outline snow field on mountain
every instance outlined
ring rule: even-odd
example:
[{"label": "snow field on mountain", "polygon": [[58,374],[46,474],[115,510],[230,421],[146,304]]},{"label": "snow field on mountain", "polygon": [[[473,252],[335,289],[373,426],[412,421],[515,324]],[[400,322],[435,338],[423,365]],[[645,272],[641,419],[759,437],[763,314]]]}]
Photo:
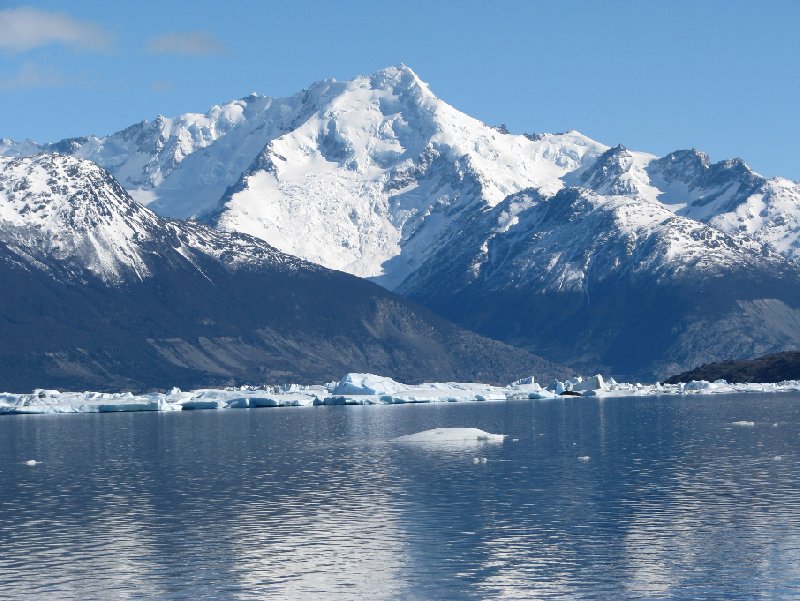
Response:
[{"label": "snow field on mountain", "polygon": [[[98,162],[113,173],[135,198],[165,216],[209,218],[221,229],[249,233],[294,256],[357,275],[377,278],[382,284],[395,289],[437,252],[453,243],[465,219],[529,188],[548,198],[566,186],[586,187],[603,196],[621,196],[665,207],[676,214],[707,223],[731,235],[744,234],[791,258],[800,256],[800,186],[785,179],[763,179],[738,160],[713,164],[699,151],[678,151],[663,158],[619,146],[611,149],[576,132],[524,136],[504,133],[462,113],[435,96],[411,69],[402,64],[345,82],[321,81],[288,98],[252,96],[213,107],[205,114],[192,113],[142,122],[109,136],[78,138],[48,145],[2,140],[0,154],[28,154],[43,150],[66,152]],[[477,250],[486,246],[487,239],[474,241]]]},{"label": "snow field on mountain", "polygon": [[488,209],[522,190],[533,189],[549,197],[565,186],[587,187],[602,195],[624,196],[661,205],[679,215],[705,222],[730,234],[744,233],[791,259],[800,256],[800,186],[785,179],[762,179],[738,159],[714,164],[700,151],[678,151],[662,158],[620,147],[610,148],[576,132],[526,136],[504,133],[464,114],[437,98],[409,67],[400,65],[343,82],[321,81],[286,99],[253,95],[210,108],[208,112],[142,122],[105,137],[88,136],[49,144],[1,140],[0,154],[23,155],[43,151],[67,152],[99,163],[116,176],[135,198],[165,216],[209,218],[222,229],[248,232],[293,255],[361,276],[374,277],[394,289],[458,232],[463,214]]},{"label": "snow field on mountain", "polygon": [[[603,148],[577,133],[533,139],[501,133],[441,102],[408,68],[396,68],[346,83],[339,94],[293,131],[268,143],[257,164],[268,166],[251,170],[225,202],[216,223],[222,229],[240,231],[268,240],[278,248],[320,264],[362,276],[382,276],[381,283],[391,286],[421,265],[453,224],[453,212],[470,207],[492,207],[510,194],[531,186],[555,192],[563,185],[558,177],[579,165],[585,154],[595,155]],[[402,260],[386,263],[401,254]]]}]

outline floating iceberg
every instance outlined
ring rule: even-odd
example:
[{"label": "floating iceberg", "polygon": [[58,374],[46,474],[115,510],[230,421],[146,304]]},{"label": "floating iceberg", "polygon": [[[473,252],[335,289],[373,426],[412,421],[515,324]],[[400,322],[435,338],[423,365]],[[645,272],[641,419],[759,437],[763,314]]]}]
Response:
[{"label": "floating iceberg", "polygon": [[473,443],[493,443],[502,442],[506,439],[506,435],[492,434],[476,428],[437,428],[399,437],[394,439],[395,442],[410,443],[458,443],[462,442]]},{"label": "floating iceberg", "polygon": [[608,385],[606,384],[602,375],[598,374],[584,379],[580,376],[575,377],[564,381],[553,380],[546,390],[556,395],[569,395],[575,393],[581,393],[608,390]]},{"label": "floating iceberg", "polygon": [[703,381],[692,381],[687,383],[669,384],[656,383],[647,385],[626,383],[606,382],[602,389],[585,391],[580,394],[585,397],[600,397],[604,398],[638,396],[704,395],[719,394],[762,393],[800,392],[800,380],[794,380],[777,383],[729,383],[722,380],[713,382]]},{"label": "floating iceberg", "polygon": [[[684,390],[688,391],[693,390],[712,390],[716,389],[720,385],[717,383],[711,383],[707,381],[703,380],[692,380],[684,385]],[[725,384],[727,382],[721,381],[716,381],[721,384]]]},{"label": "floating iceberg", "polygon": [[340,380],[332,391],[333,395],[390,395],[394,393],[408,390],[411,386],[399,383],[391,378],[372,374],[356,373],[348,373]]},{"label": "floating iceberg", "polygon": [[503,387],[479,383],[437,382],[405,384],[384,376],[361,373],[349,373],[337,382],[321,385],[288,384],[277,386],[251,386],[185,391],[175,388],[166,393],[155,392],[146,394],[85,392],[64,392],[57,390],[39,389],[27,394],[0,393],[0,414],[82,413],[93,412],[161,411],[328,405],[354,405],[496,401],[542,399],[563,399],[565,395],[590,399],[620,397],[782,392],[800,392],[800,381],[787,381],[775,384],[736,384],[718,380],[714,382],[698,381],[676,384],[617,383],[613,378],[606,379],[599,374],[585,379],[578,377],[563,381],[554,380],[545,390],[530,376]]},{"label": "floating iceberg", "polygon": [[410,385],[397,382],[391,378],[369,374],[352,373],[346,375],[333,387],[329,396],[318,403],[328,405],[354,405],[452,402],[479,401],[505,401],[508,397],[508,387],[498,387],[486,384],[476,383],[435,382]]},{"label": "floating iceberg", "polygon": [[136,395],[129,393],[63,392],[55,390],[37,390],[32,394],[0,394],[0,414],[37,414],[154,411],[173,411],[178,410],[244,408],[274,406],[310,406],[327,396],[329,391],[321,386],[298,387],[289,392],[271,389],[261,389],[244,387],[236,389],[204,389],[186,392],[174,387],[169,393],[151,393]]}]

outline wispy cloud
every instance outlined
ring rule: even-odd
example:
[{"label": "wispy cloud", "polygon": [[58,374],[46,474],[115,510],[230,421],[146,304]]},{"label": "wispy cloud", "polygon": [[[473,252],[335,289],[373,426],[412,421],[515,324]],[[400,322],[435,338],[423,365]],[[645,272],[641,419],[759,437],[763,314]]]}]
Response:
[{"label": "wispy cloud", "polygon": [[47,87],[55,87],[65,85],[67,82],[66,78],[60,73],[51,69],[44,69],[28,60],[20,65],[19,69],[13,74],[6,76],[0,75],[0,91],[13,91]]},{"label": "wispy cloud", "polygon": [[29,7],[20,7],[11,9],[0,10],[0,50],[15,52],[22,52],[53,44],[61,44],[84,50],[105,50],[111,46],[114,36],[98,25],[88,21],[80,21],[66,14],[47,11]]},{"label": "wispy cloud", "polygon": [[205,31],[197,31],[193,32],[175,32],[162,35],[152,39],[146,45],[147,51],[153,54],[167,54],[197,56],[204,56],[215,55],[224,53],[226,49],[224,44],[209,32]]},{"label": "wispy cloud", "polygon": [[174,91],[174,85],[171,81],[165,80],[157,80],[150,83],[150,88],[153,92],[160,93],[168,93]]}]

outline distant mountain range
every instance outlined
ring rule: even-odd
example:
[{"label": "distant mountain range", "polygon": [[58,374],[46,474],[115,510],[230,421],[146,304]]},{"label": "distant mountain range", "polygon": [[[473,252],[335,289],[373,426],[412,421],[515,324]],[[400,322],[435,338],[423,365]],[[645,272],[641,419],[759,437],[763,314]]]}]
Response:
[{"label": "distant mountain range", "polygon": [[391,374],[408,382],[429,379],[508,382],[530,373],[554,376],[567,371],[525,352],[462,329],[375,284],[292,257],[251,236],[217,231],[194,222],[167,220],[136,203],[110,174],[92,162],[63,155],[41,154],[31,158],[0,158],[0,389],[23,391],[38,387],[130,389],[294,381],[330,381],[353,369]]},{"label": "distant mountain range", "polygon": [[88,159],[106,168],[134,198],[165,217],[197,220],[222,232],[247,233],[286,253],[316,264],[369,278],[466,327],[580,369],[645,379],[661,378],[712,360],[753,357],[800,346],[800,183],[760,177],[738,159],[712,164],[703,152],[683,149],[661,157],[600,144],[578,133],[513,135],[469,117],[436,97],[411,69],[402,65],[344,82],[322,81],[288,98],[249,97],[194,114],[145,121],[109,136],[71,139],[51,144],[2,140],[0,154],[19,156],[53,151]]}]

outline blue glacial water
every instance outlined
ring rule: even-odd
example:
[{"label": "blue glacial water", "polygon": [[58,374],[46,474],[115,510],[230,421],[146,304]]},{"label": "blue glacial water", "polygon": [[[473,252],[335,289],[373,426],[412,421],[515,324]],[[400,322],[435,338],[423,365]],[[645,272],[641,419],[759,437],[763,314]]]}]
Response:
[{"label": "blue glacial water", "polygon": [[[408,406],[332,407],[60,416],[11,416],[0,419],[0,599],[550,599],[784,599],[800,597],[800,400],[797,394],[713,397],[538,401]],[[438,448],[391,443],[393,437],[436,427],[475,427],[519,439],[495,445]],[[742,420],[755,422],[753,427],[731,425]],[[488,458],[486,464],[473,464],[475,456]]]}]

